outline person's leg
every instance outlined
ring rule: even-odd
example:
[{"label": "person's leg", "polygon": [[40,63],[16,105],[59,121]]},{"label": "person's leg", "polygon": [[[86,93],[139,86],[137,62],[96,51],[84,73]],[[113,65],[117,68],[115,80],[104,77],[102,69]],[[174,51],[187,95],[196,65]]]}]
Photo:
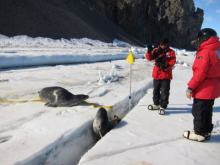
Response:
[{"label": "person's leg", "polygon": [[195,97],[194,99],[192,111],[192,114],[194,118],[193,122],[194,126],[194,132],[200,135],[204,135],[211,132],[213,128],[212,119],[212,114],[214,102],[214,100],[197,99]]},{"label": "person's leg", "polygon": [[207,103],[207,110],[205,114],[204,114],[206,118],[206,124],[205,122],[206,130],[205,132],[208,134],[212,134],[211,133],[213,129],[212,118],[213,111],[213,107],[215,99],[210,99],[212,100],[208,100]]},{"label": "person's leg", "polygon": [[160,95],[161,84],[161,80],[158,80],[154,79],[153,82],[154,87],[153,92],[153,101],[154,105],[159,105],[160,104],[160,100],[161,94]]},{"label": "person's leg", "polygon": [[170,92],[169,94],[170,88],[170,84],[171,80],[162,80],[161,87],[161,95],[160,102],[161,100],[160,104],[162,108],[166,109],[168,104],[169,104],[169,98]]},{"label": "person's leg", "polygon": [[203,100],[194,98],[193,103],[192,110],[192,114],[194,118],[193,120],[194,130],[197,134],[201,132],[202,128],[202,125],[205,125],[201,123],[206,121],[205,120],[205,119],[203,115],[202,114],[204,110],[202,109],[204,109],[203,105],[203,103],[204,105]]},{"label": "person's leg", "polygon": [[201,141],[209,140],[211,135],[211,132],[213,128],[212,119],[212,114],[214,102],[214,100],[197,99],[195,98],[194,97],[192,109],[192,114],[194,118],[193,121],[194,127],[194,131],[184,131],[183,136],[188,139],[192,140]]}]

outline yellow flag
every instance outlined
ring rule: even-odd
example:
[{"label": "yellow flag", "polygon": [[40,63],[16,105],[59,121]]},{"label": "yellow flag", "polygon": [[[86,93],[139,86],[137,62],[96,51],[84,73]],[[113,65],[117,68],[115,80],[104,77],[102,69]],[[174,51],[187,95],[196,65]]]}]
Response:
[{"label": "yellow flag", "polygon": [[131,64],[133,64],[135,61],[135,59],[134,59],[132,51],[131,50],[128,56],[127,55],[126,61],[127,61]]}]

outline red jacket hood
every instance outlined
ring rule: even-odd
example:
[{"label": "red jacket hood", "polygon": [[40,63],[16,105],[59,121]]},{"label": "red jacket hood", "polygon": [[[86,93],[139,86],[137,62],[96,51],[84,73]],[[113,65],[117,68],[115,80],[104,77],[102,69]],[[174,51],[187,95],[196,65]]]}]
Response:
[{"label": "red jacket hood", "polygon": [[198,49],[197,50],[199,51],[203,49],[216,50],[220,50],[220,45],[219,38],[217,37],[212,37],[210,38],[206,41],[205,41],[199,45]]}]

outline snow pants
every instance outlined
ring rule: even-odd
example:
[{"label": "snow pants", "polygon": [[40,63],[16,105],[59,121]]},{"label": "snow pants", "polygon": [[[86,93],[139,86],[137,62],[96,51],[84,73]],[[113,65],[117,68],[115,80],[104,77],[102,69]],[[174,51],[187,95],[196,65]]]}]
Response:
[{"label": "snow pants", "polygon": [[206,100],[204,99],[198,99],[194,98],[193,103],[192,110],[192,114],[194,118],[193,121],[194,126],[194,130],[197,134],[202,135],[204,135],[208,133],[211,133],[213,128],[212,119],[213,107],[215,99]]},{"label": "snow pants", "polygon": [[169,79],[158,79],[160,80],[154,79],[153,82],[154,87],[153,94],[153,101],[155,105],[159,105],[165,109],[166,109],[168,104],[169,104],[169,98],[170,84],[171,80]]}]

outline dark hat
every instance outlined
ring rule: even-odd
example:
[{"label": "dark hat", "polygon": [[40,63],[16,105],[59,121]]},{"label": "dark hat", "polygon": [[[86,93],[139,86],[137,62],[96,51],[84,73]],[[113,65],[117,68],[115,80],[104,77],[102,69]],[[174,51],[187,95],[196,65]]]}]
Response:
[{"label": "dark hat", "polygon": [[216,38],[217,34],[216,31],[210,28],[205,28],[201,30],[200,31],[197,36],[199,38],[203,36],[207,36],[209,38],[215,36]]},{"label": "dark hat", "polygon": [[170,41],[166,38],[161,38],[160,43],[161,44],[166,44],[166,46],[169,42]]}]

